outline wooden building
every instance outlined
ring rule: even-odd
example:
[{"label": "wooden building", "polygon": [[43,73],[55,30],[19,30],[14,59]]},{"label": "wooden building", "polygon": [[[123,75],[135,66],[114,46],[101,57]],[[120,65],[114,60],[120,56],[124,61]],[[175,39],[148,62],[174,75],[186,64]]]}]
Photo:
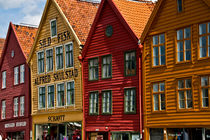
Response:
[{"label": "wooden building", "polygon": [[143,45],[143,83],[144,127],[145,140],[164,140],[184,139],[187,140],[207,140],[210,136],[210,120],[210,105],[210,94],[209,90],[210,84],[209,78],[210,70],[210,6],[210,0],[159,0],[157,3],[141,37],[141,42]]},{"label": "wooden building", "polygon": [[0,134],[3,139],[9,139],[7,140],[16,139],[29,140],[31,136],[32,129],[31,124],[31,110],[30,105],[31,101],[30,92],[30,72],[28,64],[26,63],[26,59],[27,59],[31,48],[34,41],[34,38],[36,34],[37,28],[27,26],[17,25],[10,23],[3,49],[1,54],[0,67],[0,99]]},{"label": "wooden building", "polygon": [[122,0],[102,0],[92,27],[82,53],[83,82],[84,90],[83,102],[84,114],[84,130],[86,135],[86,139],[91,140],[99,139],[110,140],[127,140],[140,139],[142,132],[142,117],[141,86],[141,46],[138,44],[140,36],[154,7],[152,3]]},{"label": "wooden building", "polygon": [[47,0],[46,4],[35,40],[35,41],[28,60],[31,70],[31,79],[32,101],[33,136],[33,139],[52,139],[50,140],[59,139],[72,139],[76,137],[81,138],[83,114],[82,103],[82,79],[81,66],[78,57],[81,53],[81,49],[85,42],[92,23],[96,13],[98,4],[76,0]]}]

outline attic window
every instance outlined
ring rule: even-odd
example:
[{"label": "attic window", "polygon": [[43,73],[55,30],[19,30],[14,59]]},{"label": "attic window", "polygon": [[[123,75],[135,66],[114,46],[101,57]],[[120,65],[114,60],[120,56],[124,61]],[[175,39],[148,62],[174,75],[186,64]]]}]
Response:
[{"label": "attic window", "polygon": [[57,35],[57,24],[56,19],[54,19],[50,21],[51,35],[51,37],[56,37]]},{"label": "attic window", "polygon": [[14,50],[12,50],[11,55],[12,59],[14,56]]},{"label": "attic window", "polygon": [[177,0],[177,8],[178,12],[182,12],[183,10],[183,0]]},{"label": "attic window", "polygon": [[108,25],[105,30],[105,33],[107,37],[111,37],[113,33],[113,27],[110,25]]}]

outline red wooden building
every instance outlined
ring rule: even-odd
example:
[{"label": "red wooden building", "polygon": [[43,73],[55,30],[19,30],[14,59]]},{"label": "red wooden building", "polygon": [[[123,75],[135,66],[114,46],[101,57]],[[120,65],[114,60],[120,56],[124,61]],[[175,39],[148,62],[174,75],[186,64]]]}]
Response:
[{"label": "red wooden building", "polygon": [[30,113],[31,108],[30,103],[31,102],[30,95],[30,83],[29,68],[26,62],[28,56],[33,43],[37,28],[25,26],[17,25],[10,23],[2,54],[1,53],[0,68],[0,100],[0,134],[3,139],[10,139],[8,140],[14,139],[29,140],[31,136],[30,137],[31,131],[31,118]]},{"label": "red wooden building", "polygon": [[139,38],[155,5],[148,2],[144,2],[121,0],[102,0],[98,11],[87,40],[83,49],[82,56],[83,79],[84,93],[83,101],[84,109],[84,128],[86,139],[125,140],[137,139],[142,136],[142,105],[141,96],[142,92],[141,87],[141,46],[139,46]]}]

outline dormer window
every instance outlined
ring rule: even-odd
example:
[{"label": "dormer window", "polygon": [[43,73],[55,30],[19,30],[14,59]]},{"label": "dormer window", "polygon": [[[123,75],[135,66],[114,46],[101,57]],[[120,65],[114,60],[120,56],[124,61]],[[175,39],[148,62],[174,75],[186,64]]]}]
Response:
[{"label": "dormer window", "polygon": [[51,31],[51,37],[56,37],[57,35],[57,24],[56,19],[54,19],[50,21]]},{"label": "dormer window", "polygon": [[183,0],[177,0],[177,8],[178,12],[182,12],[183,10]]}]

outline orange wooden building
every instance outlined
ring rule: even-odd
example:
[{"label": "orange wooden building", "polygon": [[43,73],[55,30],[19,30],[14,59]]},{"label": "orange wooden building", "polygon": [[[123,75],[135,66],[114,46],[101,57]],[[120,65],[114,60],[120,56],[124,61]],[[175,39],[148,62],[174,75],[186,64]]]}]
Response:
[{"label": "orange wooden building", "polygon": [[206,140],[210,138],[210,74],[210,0],[159,0],[156,5],[152,14],[141,37],[141,42],[144,46],[143,57],[143,83],[144,125],[144,139],[147,140],[172,140],[176,139],[180,140],[184,139],[188,140]]}]

